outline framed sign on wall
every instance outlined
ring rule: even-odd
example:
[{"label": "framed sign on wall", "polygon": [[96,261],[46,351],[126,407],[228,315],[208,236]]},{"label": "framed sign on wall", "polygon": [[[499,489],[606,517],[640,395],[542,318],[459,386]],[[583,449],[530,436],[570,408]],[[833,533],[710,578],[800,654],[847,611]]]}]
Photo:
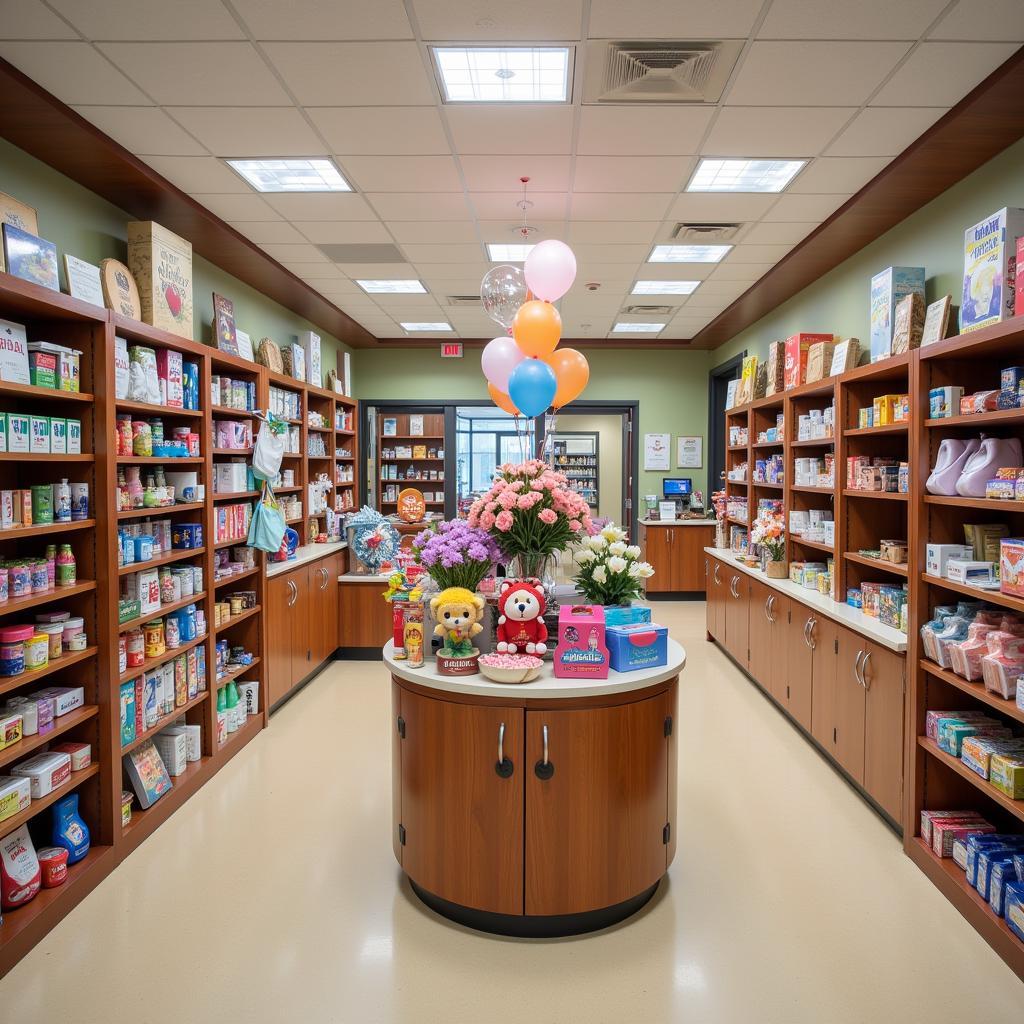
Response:
[{"label": "framed sign on wall", "polygon": [[670,470],[670,451],[671,435],[667,433],[646,433],[644,437],[644,470],[651,471]]},{"label": "framed sign on wall", "polygon": [[677,441],[677,468],[702,468],[702,458],[703,436],[678,436]]}]

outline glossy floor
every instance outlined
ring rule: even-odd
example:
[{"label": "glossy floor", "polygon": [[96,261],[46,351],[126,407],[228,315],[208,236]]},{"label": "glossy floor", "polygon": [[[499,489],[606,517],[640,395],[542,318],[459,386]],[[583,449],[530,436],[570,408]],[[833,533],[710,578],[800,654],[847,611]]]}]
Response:
[{"label": "glossy floor", "polygon": [[452,1024],[650,1022],[771,1024],[1020,1019],[1024,987],[903,855],[897,840],[718,650],[703,640],[703,604],[660,604],[657,613],[689,650],[680,703],[680,850],[667,882],[639,917],[606,933],[558,941],[515,941],[480,935],[438,919],[417,903],[401,880],[390,846],[390,713],[387,677],[379,664],[338,663],[278,712],[267,730],[146,843],[0,983],[3,1021],[69,1020],[113,1024],[308,1022]]}]

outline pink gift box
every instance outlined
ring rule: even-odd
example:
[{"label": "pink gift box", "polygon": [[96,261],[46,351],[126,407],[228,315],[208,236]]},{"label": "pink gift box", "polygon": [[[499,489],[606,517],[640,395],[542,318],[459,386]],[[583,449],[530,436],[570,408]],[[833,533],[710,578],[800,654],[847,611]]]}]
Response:
[{"label": "pink gift box", "polygon": [[605,618],[603,605],[574,605],[560,608],[558,625],[557,642],[553,656],[555,677],[562,678],[607,679],[609,671],[609,654],[605,640]]}]

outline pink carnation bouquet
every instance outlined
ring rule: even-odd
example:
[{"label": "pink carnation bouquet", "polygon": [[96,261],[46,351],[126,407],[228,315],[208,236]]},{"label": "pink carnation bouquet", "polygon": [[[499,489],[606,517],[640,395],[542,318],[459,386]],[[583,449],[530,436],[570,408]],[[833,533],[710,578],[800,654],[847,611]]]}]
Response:
[{"label": "pink carnation bouquet", "polygon": [[500,467],[491,488],[473,503],[468,514],[468,525],[489,531],[507,558],[547,557],[594,530],[589,505],[572,488],[566,476],[553,470],[546,462],[534,459],[518,465],[505,464]]}]

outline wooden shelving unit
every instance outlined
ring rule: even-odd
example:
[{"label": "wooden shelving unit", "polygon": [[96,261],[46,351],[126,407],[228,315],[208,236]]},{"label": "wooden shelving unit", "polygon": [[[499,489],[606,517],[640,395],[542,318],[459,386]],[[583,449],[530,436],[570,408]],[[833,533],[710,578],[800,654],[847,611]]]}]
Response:
[{"label": "wooden shelving unit", "polygon": [[[445,428],[443,415],[435,413],[420,413],[389,410],[377,414],[377,463],[376,472],[380,497],[378,507],[386,514],[396,513],[398,505],[396,495],[407,486],[415,486],[424,493],[428,507],[438,509],[444,506],[443,496],[445,489],[444,470]],[[414,420],[422,424],[422,433],[412,433]],[[407,447],[411,454],[400,455],[396,452]],[[393,471],[384,467],[392,467],[397,476],[388,475]],[[439,475],[431,479],[431,472]],[[440,499],[431,495],[442,495]]]}]

